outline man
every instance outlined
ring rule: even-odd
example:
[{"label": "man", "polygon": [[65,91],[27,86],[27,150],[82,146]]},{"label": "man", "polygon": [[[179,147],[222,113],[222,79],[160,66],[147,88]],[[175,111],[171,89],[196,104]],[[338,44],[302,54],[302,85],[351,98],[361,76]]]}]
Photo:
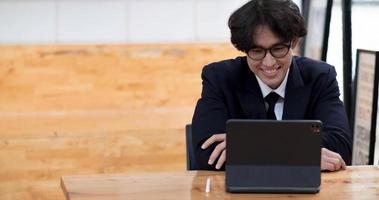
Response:
[{"label": "man", "polygon": [[351,163],[351,134],[343,104],[339,98],[340,93],[336,79],[336,73],[334,67],[324,62],[312,60],[308,58],[293,56],[293,49],[298,43],[300,38],[306,35],[306,29],[303,18],[296,4],[289,0],[251,0],[233,13],[229,19],[229,27],[231,31],[231,41],[236,48],[246,54],[246,56],[210,64],[204,67],[202,74],[203,83],[202,94],[197,104],[193,118],[192,125],[193,140],[195,155],[200,169],[213,170],[223,169],[226,158],[226,120],[231,119],[284,119],[288,120],[297,119],[317,119],[323,122],[322,148],[321,153],[321,169],[332,171],[345,169],[346,163]]}]

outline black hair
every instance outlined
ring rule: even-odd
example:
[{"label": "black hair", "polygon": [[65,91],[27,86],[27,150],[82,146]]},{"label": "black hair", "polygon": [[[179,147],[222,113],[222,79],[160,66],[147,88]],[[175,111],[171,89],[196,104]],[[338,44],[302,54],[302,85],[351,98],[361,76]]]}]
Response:
[{"label": "black hair", "polygon": [[248,52],[254,45],[254,40],[253,35],[256,28],[262,25],[267,25],[271,30],[275,34],[285,42],[289,42],[294,39],[302,37],[306,35],[307,31],[303,17],[297,5],[292,0],[251,0],[241,7],[232,13],[229,19],[228,24],[231,34],[231,43],[239,50],[243,52]]}]

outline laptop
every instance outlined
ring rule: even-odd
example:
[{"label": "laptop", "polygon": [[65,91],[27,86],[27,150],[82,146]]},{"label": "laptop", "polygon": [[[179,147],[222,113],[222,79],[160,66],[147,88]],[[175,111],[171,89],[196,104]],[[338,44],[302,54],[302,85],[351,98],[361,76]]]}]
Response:
[{"label": "laptop", "polygon": [[231,192],[273,193],[315,193],[319,192],[321,180],[321,170],[320,166],[321,158],[321,133],[322,123],[318,120],[244,120],[235,119],[227,121],[227,155],[225,177],[226,191]]}]

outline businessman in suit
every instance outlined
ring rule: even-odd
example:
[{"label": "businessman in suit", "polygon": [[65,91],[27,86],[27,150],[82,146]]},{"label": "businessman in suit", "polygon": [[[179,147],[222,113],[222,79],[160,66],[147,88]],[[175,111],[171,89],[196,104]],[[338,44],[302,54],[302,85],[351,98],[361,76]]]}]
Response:
[{"label": "businessman in suit", "polygon": [[283,120],[314,119],[323,121],[323,128],[321,158],[321,169],[331,171],[343,169],[351,162],[351,134],[343,103],[339,99],[340,94],[334,67],[324,62],[318,61],[303,57],[293,56],[293,49],[298,43],[300,38],[306,35],[306,29],[303,18],[296,4],[289,0],[251,0],[237,10],[230,16],[228,24],[231,31],[231,42],[239,50],[247,54],[246,56],[228,60],[212,63],[204,67],[202,73],[203,86],[201,97],[197,103],[192,122],[193,142],[196,160],[200,169],[213,170],[223,170],[226,157],[226,120],[231,119],[272,119]]}]

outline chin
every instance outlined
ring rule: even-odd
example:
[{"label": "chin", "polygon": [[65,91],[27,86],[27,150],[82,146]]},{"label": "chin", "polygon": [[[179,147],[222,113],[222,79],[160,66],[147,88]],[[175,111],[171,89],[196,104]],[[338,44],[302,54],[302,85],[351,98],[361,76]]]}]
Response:
[{"label": "chin", "polygon": [[273,82],[274,81],[270,81],[265,84],[268,85],[270,88],[275,89],[279,87],[280,83],[277,83],[277,81]]}]

